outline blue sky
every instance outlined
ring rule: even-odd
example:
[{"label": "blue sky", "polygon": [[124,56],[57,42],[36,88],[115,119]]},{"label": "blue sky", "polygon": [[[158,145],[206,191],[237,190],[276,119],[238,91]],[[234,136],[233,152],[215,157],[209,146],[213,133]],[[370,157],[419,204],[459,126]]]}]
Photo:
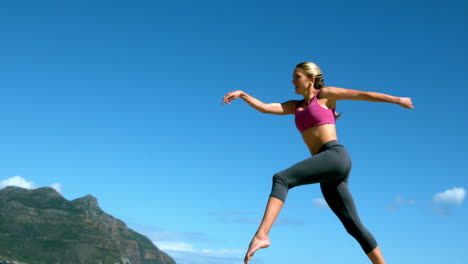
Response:
[{"label": "blue sky", "polygon": [[[467,263],[468,213],[465,200],[468,178],[466,167],[468,123],[467,90],[468,2],[461,1],[171,1],[7,1],[0,2],[0,120],[2,125],[0,141],[0,187],[15,185],[31,188],[54,185],[69,200],[90,194],[98,198],[101,208],[150,238],[180,264],[241,264],[246,249],[261,219],[270,190],[272,175],[309,156],[308,151],[294,125],[293,116],[261,115],[239,100],[222,107],[221,98],[229,91],[241,89],[266,102],[280,102],[300,98],[294,94],[291,77],[295,64],[304,61],[316,62],[324,73],[326,85],[412,97],[416,109],[408,110],[395,105],[352,101],[339,102],[337,110],[342,116],[337,124],[339,139],[347,148],[353,160],[350,186],[362,220],[378,241],[388,263]],[[256,254],[251,264],[308,263],[369,263],[358,245],[346,232],[332,212],[324,205],[318,184],[291,189],[284,208],[270,234],[271,247]]]}]

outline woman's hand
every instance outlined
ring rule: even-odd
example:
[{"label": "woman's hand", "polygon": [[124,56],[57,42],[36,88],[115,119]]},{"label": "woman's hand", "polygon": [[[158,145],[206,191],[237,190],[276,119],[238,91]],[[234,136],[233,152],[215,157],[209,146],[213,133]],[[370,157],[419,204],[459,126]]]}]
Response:
[{"label": "woman's hand", "polygon": [[241,96],[243,92],[239,90],[238,90],[226,94],[223,99],[222,104],[230,104],[230,101],[237,99]]},{"label": "woman's hand", "polygon": [[403,107],[411,109],[414,109],[413,104],[411,98],[404,97],[400,97],[399,99],[399,103],[398,104]]}]

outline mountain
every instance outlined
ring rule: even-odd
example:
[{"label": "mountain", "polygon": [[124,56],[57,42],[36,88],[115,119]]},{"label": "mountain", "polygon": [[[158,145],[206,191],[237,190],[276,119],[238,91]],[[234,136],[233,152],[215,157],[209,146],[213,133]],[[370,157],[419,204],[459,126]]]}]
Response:
[{"label": "mountain", "polygon": [[70,201],[65,199],[56,191],[52,188],[47,187],[31,190],[15,187],[8,187],[0,190],[0,263],[71,264],[176,264],[172,258],[160,250],[146,237],[128,228],[125,223],[100,210],[96,198],[90,195]]}]

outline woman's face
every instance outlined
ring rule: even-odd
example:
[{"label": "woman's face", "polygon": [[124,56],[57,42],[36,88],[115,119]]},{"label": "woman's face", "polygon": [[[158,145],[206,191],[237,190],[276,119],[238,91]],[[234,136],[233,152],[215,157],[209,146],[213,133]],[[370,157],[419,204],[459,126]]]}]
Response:
[{"label": "woman's face", "polygon": [[293,78],[292,82],[295,87],[295,90],[296,94],[305,95],[308,90],[312,85],[313,87],[314,79],[315,78],[309,78],[302,69],[296,68],[293,74]]}]

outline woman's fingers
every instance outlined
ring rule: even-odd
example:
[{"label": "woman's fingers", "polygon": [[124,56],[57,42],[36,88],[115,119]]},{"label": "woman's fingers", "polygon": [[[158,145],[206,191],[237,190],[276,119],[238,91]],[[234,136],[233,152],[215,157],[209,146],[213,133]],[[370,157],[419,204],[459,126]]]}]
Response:
[{"label": "woman's fingers", "polygon": [[222,104],[226,104],[224,103],[229,104],[228,94],[226,95],[225,95],[223,99]]},{"label": "woman's fingers", "polygon": [[403,107],[411,109],[414,109],[413,104],[411,98],[401,98],[400,101],[400,105]]},{"label": "woman's fingers", "polygon": [[231,92],[226,94],[223,99],[223,104],[230,104],[230,101],[235,100],[238,98],[239,98],[239,94],[236,90],[235,92]]},{"label": "woman's fingers", "polygon": [[226,104],[230,104],[230,101],[236,99],[230,92],[229,94],[225,95],[224,99],[223,100],[223,104],[226,103]]},{"label": "woman's fingers", "polygon": [[414,108],[413,105],[411,98],[405,98],[407,103],[407,108],[413,109]]}]

